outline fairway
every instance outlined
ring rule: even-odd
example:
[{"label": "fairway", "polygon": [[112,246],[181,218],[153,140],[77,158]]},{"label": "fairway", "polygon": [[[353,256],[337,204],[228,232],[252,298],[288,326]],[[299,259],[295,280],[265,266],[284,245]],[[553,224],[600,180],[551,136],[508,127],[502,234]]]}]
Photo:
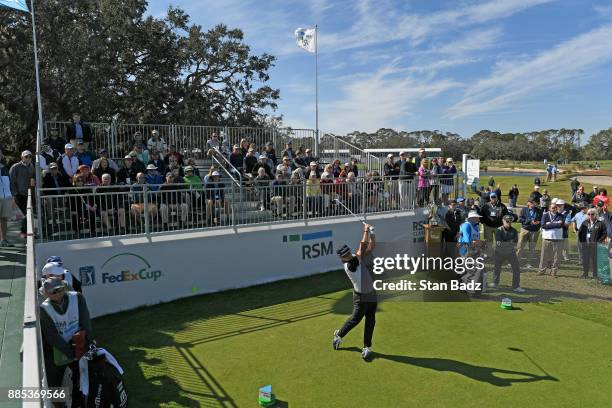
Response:
[{"label": "fairway", "polygon": [[95,334],[100,345],[109,349],[124,366],[132,406],[255,407],[259,387],[270,383],[280,402],[277,406],[306,407],[359,407],[364,406],[449,407],[496,406],[523,407],[603,407],[612,405],[609,383],[612,364],[610,349],[612,341],[612,307],[608,301],[573,301],[560,298],[546,303],[521,303],[516,311],[501,311],[498,301],[449,303],[386,302],[380,304],[374,343],[375,358],[369,364],[361,360],[360,351],[363,326],[359,326],[345,338],[340,351],[331,350],[331,335],[351,311],[351,295],[342,272],[327,274],[244,289],[196,297],[98,319],[94,323]]}]

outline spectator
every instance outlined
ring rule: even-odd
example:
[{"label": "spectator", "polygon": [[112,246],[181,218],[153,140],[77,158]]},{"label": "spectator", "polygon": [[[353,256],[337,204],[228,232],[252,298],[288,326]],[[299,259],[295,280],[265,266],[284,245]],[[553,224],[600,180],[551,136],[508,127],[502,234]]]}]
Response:
[{"label": "spectator", "polygon": [[35,168],[32,162],[32,153],[28,150],[26,150],[21,153],[21,161],[17,162],[10,168],[9,173],[11,195],[13,196],[18,208],[22,211],[23,217],[21,224],[21,237],[25,239],[27,230],[27,202],[29,189],[35,186]]},{"label": "spectator", "polygon": [[77,239],[81,237],[81,227],[88,223],[90,236],[95,236],[96,232],[96,215],[97,209],[93,194],[92,188],[85,187],[83,174],[78,173],[73,178],[73,188],[68,193],[74,196],[69,199],[69,203],[72,222],[72,231]]},{"label": "spectator", "polygon": [[510,190],[508,195],[509,199],[509,207],[515,209],[519,194],[519,190],[517,184],[514,184]]},{"label": "spectator", "polygon": [[54,189],[57,191],[43,191],[42,194],[45,195],[61,195],[63,194],[60,189],[70,187],[70,183],[66,176],[60,173],[58,167],[56,163],[51,163],[48,170],[43,178],[43,189]]},{"label": "spectator", "polygon": [[487,186],[491,188],[491,191],[495,186],[496,184],[494,179],[493,176],[490,176],[488,182]]},{"label": "spectator", "polygon": [[141,143],[136,143],[134,146],[133,150],[136,154],[137,159],[144,165],[150,161],[150,156],[148,150],[144,150],[144,145]]},{"label": "spectator", "polygon": [[[518,239],[518,244],[517,257],[520,259],[527,259],[526,269],[532,269],[532,264],[536,259],[536,250],[539,232],[541,225],[542,211],[537,206],[535,201],[530,198],[527,202],[527,206],[522,208],[519,218],[519,222],[521,223],[521,227]],[[526,258],[523,254],[526,243],[528,246],[528,252]]]},{"label": "spectator", "polygon": [[456,208],[457,203],[455,200],[451,200],[448,204],[448,208],[445,215],[446,228],[442,232],[441,242],[442,244],[442,253],[444,257],[450,257],[455,258],[457,255],[456,251],[460,226],[463,221],[463,216],[462,211]]},{"label": "spectator", "polygon": [[274,178],[271,167],[269,166],[267,162],[268,160],[267,155],[264,154],[260,155],[258,162],[254,165],[254,166],[252,171],[254,175],[258,175],[259,168],[263,168],[270,180]]},{"label": "spectator", "polygon": [[151,156],[149,161],[148,161],[147,165],[152,164],[157,167],[159,173],[162,174],[166,174],[167,170],[165,162],[162,158],[160,152],[156,150],[151,150],[153,151],[150,151]]},{"label": "spectator", "polygon": [[66,145],[66,140],[59,136],[59,131],[56,127],[52,127],[50,130],[49,139],[47,140],[47,144],[54,150],[58,152],[60,152],[64,150],[64,146]]},{"label": "spectator", "polygon": [[578,178],[577,177],[573,177],[571,183],[570,182],[571,192],[572,196],[574,196],[578,189],[578,188],[581,184],[578,180]]},{"label": "spectator", "polygon": [[306,184],[307,211],[314,216],[321,214],[322,210],[322,203],[321,188],[320,181],[315,172],[311,172],[308,177]]},{"label": "spectator", "polygon": [[589,195],[589,202],[593,201],[596,196],[599,195],[599,187],[596,185],[595,184],[592,188],[592,191]]},{"label": "spectator", "polygon": [[540,198],[540,206],[542,209],[546,209],[550,206],[551,202],[551,198],[549,194],[547,189],[545,189],[544,188],[543,193]]},{"label": "spectator", "polygon": [[319,179],[321,175],[319,168],[316,162],[315,161],[311,161],[308,168],[305,172],[305,178],[310,180],[310,176],[313,172],[318,180]]},{"label": "spectator", "polygon": [[78,158],[74,154],[74,147],[71,143],[67,143],[64,148],[65,153],[58,159],[57,163],[59,168],[62,173],[70,179],[75,175],[77,171],[79,166],[79,162]]},{"label": "spectator", "polygon": [[58,278],[50,278],[43,281],[40,292],[47,299],[41,303],[39,313],[46,378],[48,387],[59,387],[63,386],[64,374],[68,368],[72,373],[72,406],[81,406],[82,398],[79,391],[80,387],[78,358],[81,356],[75,355],[75,348],[73,344],[79,332],[84,334],[84,344],[79,344],[79,349],[87,350],[93,341],[93,333],[87,304],[82,294],[66,290],[65,282]]},{"label": "spectator", "polygon": [[538,275],[544,275],[547,269],[550,268],[552,276],[556,277],[561,257],[563,228],[565,224],[569,224],[571,220],[564,217],[559,211],[557,203],[550,205],[549,210],[544,212],[541,220],[542,236],[542,245],[539,269]]},{"label": "spectator", "polygon": [[[540,204],[542,195],[539,190],[540,186],[537,184],[535,184],[533,190],[530,194],[528,200],[534,201],[534,202],[538,207]],[[543,208],[544,211],[547,208]]]},{"label": "spectator", "polygon": [[258,161],[258,160],[254,153],[254,149],[253,148],[249,148],[246,156],[244,159],[244,171],[246,175],[248,175],[255,176],[256,174],[253,170]]},{"label": "spectator", "polygon": [[[205,191],[207,202],[207,225],[219,225],[228,224],[230,215],[229,204],[225,197],[225,187],[220,178],[220,173],[217,171],[213,171],[210,179],[205,185]],[[221,214],[217,218],[216,211],[222,209],[224,210],[224,220],[221,219]]]},{"label": "spectator", "polygon": [[604,204],[604,208],[609,208],[610,199],[607,195],[607,189],[601,187],[598,191],[598,195],[595,196],[593,200],[593,206],[597,206],[598,201],[602,201]]},{"label": "spectator", "polygon": [[288,207],[289,205],[288,215],[296,217],[300,217],[304,211],[304,195],[303,174],[298,171],[302,169],[296,169],[292,174],[290,180],[288,190],[289,188]]},{"label": "spectator", "polygon": [[13,213],[14,200],[11,191],[11,183],[8,169],[4,163],[4,156],[2,151],[0,148],[0,228],[0,247],[13,247],[14,245],[9,242],[7,238],[8,238],[7,220],[12,217]]},{"label": "spectator", "polygon": [[193,166],[186,166],[184,170],[185,176],[183,177],[183,181],[188,184],[189,184],[195,189],[201,190],[203,185],[203,181],[200,177],[199,175],[195,174]]},{"label": "spectator", "polygon": [[519,262],[516,253],[516,249],[518,238],[518,233],[512,226],[513,216],[508,214],[503,217],[503,225],[495,230],[495,242],[496,242],[494,262],[494,280],[490,287],[494,287],[499,286],[500,277],[502,264],[510,263],[512,270],[512,287],[514,292],[521,293],[526,291],[520,287],[520,275]]},{"label": "spectator", "polygon": [[599,220],[605,224],[606,228],[606,233],[607,237],[606,238],[608,245],[608,258],[609,264],[610,276],[612,279],[612,212],[610,212],[608,208],[601,206],[602,202],[600,200],[598,203],[598,211],[600,211]]},{"label": "spectator", "polygon": [[387,160],[383,167],[383,175],[385,179],[391,180],[395,180],[399,176],[400,168],[399,163],[395,163],[394,156],[391,152],[387,156]]},{"label": "spectator", "polygon": [[97,168],[98,168],[102,159],[106,159],[110,168],[112,168],[115,172],[115,173],[119,172],[120,169],[118,165],[113,160],[109,158],[108,150],[105,148],[103,148],[99,150],[99,155],[100,157],[94,160],[91,166],[93,172],[94,171],[95,172]]},{"label": "spectator", "polygon": [[135,151],[131,151],[129,154],[133,161],[132,167],[133,166],[137,172],[146,172],[146,167],[145,163],[138,159],[138,155]]},{"label": "spectator", "polygon": [[97,169],[93,170],[93,174],[101,181],[103,174],[108,174],[111,178],[110,184],[113,185],[117,184],[117,175],[115,170],[111,166],[110,168],[110,163],[109,159],[105,157],[101,157],[98,162]]},{"label": "spectator", "polygon": [[[235,145],[232,152],[229,157],[229,162],[241,175],[243,171],[245,156],[243,156],[242,151],[238,145]],[[248,155],[248,150],[247,153]]]},{"label": "spectator", "polygon": [[[426,151],[424,148],[420,148],[417,156],[415,159],[415,165],[417,168],[418,170],[421,166],[421,162],[424,160],[428,160],[426,158]],[[427,169],[428,164],[428,162],[426,167]]]},{"label": "spectator", "polygon": [[[132,203],[130,207],[131,214],[133,215],[137,222],[141,220],[141,216],[145,211],[145,191],[147,188],[145,173],[139,172],[136,176],[135,183],[131,187]],[[150,218],[155,218],[157,215],[157,206],[149,197],[146,202],[147,203],[146,207]]]},{"label": "spectator", "polygon": [[331,170],[330,168],[330,173],[332,174],[334,179],[335,179],[340,176],[339,175],[342,170],[341,168],[341,164],[340,160],[336,159],[332,162]]},{"label": "spectator", "polygon": [[145,176],[145,181],[148,186],[150,191],[158,191],[159,187],[164,181],[162,175],[160,175],[156,166],[152,164],[148,164],[146,168],[147,172]]},{"label": "spectator", "polygon": [[[55,163],[59,159],[60,155],[58,151],[54,150],[49,144],[43,144],[41,147],[41,155],[47,165],[51,163]],[[42,162],[41,163],[41,169],[43,169]]]},{"label": "spectator", "polygon": [[184,166],[184,160],[182,155],[176,150],[176,146],[174,145],[169,145],[168,150],[168,154],[164,156],[164,161],[166,165],[166,167],[169,167],[171,162],[171,157],[174,157],[174,163],[178,164],[180,167]]},{"label": "spectator", "polygon": [[[263,152],[264,153],[266,154],[268,158],[271,162],[271,167],[276,167],[278,163],[278,158],[277,160],[276,152],[271,142],[268,142]],[[251,148],[253,147],[252,145]]]},{"label": "spectator", "polygon": [[306,166],[311,162],[315,161],[316,163],[316,159],[312,156],[312,152],[311,149],[307,148],[305,151],[304,159],[303,160],[306,165]]},{"label": "spectator", "polygon": [[184,199],[184,187],[176,183],[173,174],[169,172],[166,176],[166,182],[159,188],[160,202],[160,211],[162,219],[162,228],[166,231],[169,227],[169,211],[173,210],[177,212],[181,219],[182,225],[187,226],[188,206]]},{"label": "spectator", "polygon": [[320,183],[322,198],[322,204],[323,216],[328,216],[330,208],[332,198],[334,194],[333,182],[333,178],[332,174],[328,171],[324,171],[321,175]]},{"label": "spectator", "polygon": [[[186,164],[187,166],[191,166],[193,169],[193,174],[199,176],[197,177],[201,177],[200,172],[196,165],[195,159],[191,157],[187,159]],[[183,171],[184,173],[184,170]],[[161,174],[161,171],[160,172]]]},{"label": "spectator", "polygon": [[440,199],[440,191],[439,182],[440,176],[442,172],[441,167],[439,163],[438,158],[434,157],[432,160],[430,170],[432,176],[430,189],[431,189],[433,200],[436,204],[440,204],[441,200]]},{"label": "spectator", "polygon": [[282,160],[282,163],[277,166],[278,170],[281,166],[285,168],[287,174],[291,173],[297,168],[293,162],[293,161],[288,158],[290,157],[284,156]]},{"label": "spectator", "polygon": [[76,145],[80,142],[84,143],[85,147],[88,148],[92,140],[92,134],[90,126],[82,121],[80,114],[74,113],[72,117],[72,122],[67,126],[66,131],[66,138],[72,145]]},{"label": "spectator", "polygon": [[221,144],[217,132],[213,132],[211,135],[210,139],[207,140],[206,145],[206,150],[208,151],[212,149],[219,150]]},{"label": "spectator", "polygon": [[306,168],[309,162],[305,161],[305,153],[299,151],[296,153],[296,157],[293,161],[293,165],[294,164],[296,168]]},{"label": "spectator", "polygon": [[80,281],[69,271],[63,268],[63,264],[60,262],[47,262],[43,267],[41,273],[42,279],[38,283],[38,288],[42,287],[42,283],[47,279],[51,278],[55,278],[60,279],[64,281],[66,285],[66,289],[80,293],[82,293],[82,285]]},{"label": "spectator", "polygon": [[423,158],[419,160],[420,166],[417,171],[418,175],[418,187],[417,198],[419,206],[423,206],[429,203],[429,198],[430,190],[432,175],[429,169],[429,164],[427,159]]},{"label": "spectator", "polygon": [[288,197],[289,197],[287,185],[284,174],[279,172],[276,176],[275,180],[271,183],[272,195],[270,202],[271,202],[271,206],[276,217],[282,217],[284,208],[288,203]]},{"label": "spectator", "polygon": [[[100,213],[102,224],[110,234],[111,231],[117,234],[126,233],[126,213],[127,205],[123,188],[112,186],[112,176],[108,172],[101,175],[101,184],[100,188],[96,189],[96,193],[97,203]],[[117,213],[118,223],[111,222],[111,218]]]},{"label": "spectator", "polygon": [[259,168],[257,176],[254,179],[254,184],[256,193],[259,199],[259,207],[260,211],[264,211],[269,208],[270,198],[270,186],[271,180],[263,167]]},{"label": "spectator", "polygon": [[585,204],[585,205],[590,201],[589,199],[590,197],[584,191],[584,186],[577,186],[577,190],[572,196],[571,202],[574,204]]},{"label": "spectator", "polygon": [[179,173],[182,178],[184,176],[182,168],[183,165],[181,163],[178,156],[169,154],[169,155],[165,157],[168,159],[166,166],[166,169],[171,171],[172,168],[178,168],[180,169]]},{"label": "spectator", "polygon": [[583,273],[580,277],[585,279],[588,278],[589,271],[592,271],[593,279],[597,279],[597,271],[598,267],[597,262],[597,243],[605,243],[607,237],[606,230],[606,226],[602,221],[598,220],[598,211],[594,208],[592,208],[587,211],[587,220],[583,222],[578,232],[578,236],[579,244],[582,245],[582,259]]},{"label": "spectator", "polygon": [[282,151],[281,157],[285,157],[286,156],[291,160],[293,160],[296,156],[296,155],[292,147],[292,142],[290,139],[287,143],[286,141],[286,146],[285,150]]},{"label": "spectator", "polygon": [[[243,156],[246,156],[246,154],[251,146],[248,140],[243,138],[244,139],[241,139],[239,147]],[[255,146],[252,146],[255,149],[256,151]]]},{"label": "spectator", "polygon": [[589,218],[587,214],[587,205],[583,202],[577,205],[579,210],[573,217],[571,220],[572,229],[575,234],[576,238],[576,242],[578,254],[578,263],[581,264],[583,263],[582,252],[582,246],[579,240],[578,232],[583,223]]},{"label": "spectator", "polygon": [[81,165],[80,164],[79,169],[77,174],[80,174],[82,177],[84,187],[85,186],[96,186],[100,185],[100,181],[97,176],[91,173],[89,166],[85,165]]},{"label": "spectator", "polygon": [[449,196],[455,192],[455,188],[454,186],[455,180],[455,176],[457,173],[457,169],[454,164],[453,159],[449,157],[441,167],[441,173],[440,180],[442,192],[442,200],[445,205],[448,201]]},{"label": "spectator", "polygon": [[163,160],[163,158],[167,148],[167,144],[163,137],[160,137],[159,131],[155,128],[151,133],[151,138],[148,139],[147,144],[147,149],[149,152],[156,151],[159,153],[159,158]]},{"label": "spectator", "polygon": [[86,165],[90,167],[90,169],[92,165],[94,160],[94,157],[92,153],[86,150],[85,144],[83,142],[79,142],[78,144],[77,142],[77,147],[75,156],[76,156],[78,160],[80,165]]},{"label": "spectator", "polygon": [[569,242],[569,227],[571,223],[571,220],[575,213],[575,207],[567,203],[562,200],[558,200],[557,204],[559,208],[559,212],[565,217],[569,219],[569,221],[563,225],[563,232],[562,239],[563,237],[562,250],[562,256],[564,261],[566,262],[570,260],[569,255],[570,251]]},{"label": "spectator", "polygon": [[484,204],[480,212],[482,216],[481,220],[484,225],[484,239],[487,244],[487,253],[492,256],[493,255],[495,231],[502,226],[504,216],[508,214],[508,211],[506,207],[499,199],[496,193],[490,193],[490,202]]},{"label": "spectator", "polygon": [[117,182],[120,184],[125,184],[129,185],[135,182],[137,174],[139,173],[133,165],[134,160],[132,156],[128,155],[124,157],[124,165],[119,171],[117,175]]}]

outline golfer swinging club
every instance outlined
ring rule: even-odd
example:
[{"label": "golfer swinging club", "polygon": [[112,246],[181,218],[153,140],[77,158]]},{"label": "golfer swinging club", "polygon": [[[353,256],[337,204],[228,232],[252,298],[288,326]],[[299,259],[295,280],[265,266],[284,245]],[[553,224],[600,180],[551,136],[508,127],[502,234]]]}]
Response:
[{"label": "golfer swinging club", "polygon": [[377,297],[376,292],[373,287],[373,280],[371,274],[371,268],[362,267],[365,264],[370,264],[371,255],[375,245],[374,227],[368,224],[364,223],[364,232],[357,252],[353,254],[348,246],[344,245],[337,252],[343,263],[344,269],[353,286],[353,311],[351,315],[340,329],[335,331],[332,343],[333,348],[337,350],[339,349],[343,337],[361,321],[365,315],[364,344],[361,355],[364,360],[368,360],[371,356],[372,337],[375,325],[375,317],[377,306]]}]

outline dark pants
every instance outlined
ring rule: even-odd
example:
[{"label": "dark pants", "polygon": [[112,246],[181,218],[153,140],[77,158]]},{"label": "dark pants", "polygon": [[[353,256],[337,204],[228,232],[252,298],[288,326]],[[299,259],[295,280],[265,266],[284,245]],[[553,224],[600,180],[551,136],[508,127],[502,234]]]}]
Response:
[{"label": "dark pants", "polygon": [[80,382],[78,361],[75,361],[68,365],[58,366],[53,363],[52,358],[45,355],[45,367],[48,387],[61,387],[66,369],[70,369],[72,372],[72,395],[73,407],[80,407],[82,403],[82,395],[80,391]]},{"label": "dark pants", "polygon": [[14,196],[16,204],[23,214],[24,217],[23,217],[21,225],[21,232],[26,234],[27,230],[27,200],[28,196],[19,194]]},{"label": "dark pants", "polygon": [[[353,310],[352,314],[343,325],[339,332],[339,337],[344,337],[352,329],[359,324],[363,317],[365,316],[364,343],[364,347],[371,347],[373,334],[375,325],[375,318],[377,306],[377,302],[369,298],[372,295],[363,295],[353,292]],[[368,296],[368,301],[363,300]]]},{"label": "dark pants", "polygon": [[494,274],[494,282],[497,286],[499,284],[501,269],[502,264],[507,263],[511,263],[512,273],[512,286],[514,289],[520,286],[520,274],[518,258],[514,251],[509,252],[495,251]]},{"label": "dark pants", "polygon": [[584,242],[579,244],[582,246],[582,255],[583,277],[587,277],[590,269],[591,270],[594,278],[597,278],[597,243],[586,243]]}]

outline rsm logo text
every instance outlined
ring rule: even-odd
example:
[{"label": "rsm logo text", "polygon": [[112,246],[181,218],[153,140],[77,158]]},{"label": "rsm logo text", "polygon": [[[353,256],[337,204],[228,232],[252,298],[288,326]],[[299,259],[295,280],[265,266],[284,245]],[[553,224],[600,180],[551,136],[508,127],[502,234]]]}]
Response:
[{"label": "rsm logo text", "polygon": [[331,239],[334,232],[330,230],[322,231],[310,233],[287,235],[283,235],[283,243],[301,242],[301,254],[302,260],[319,258],[319,257],[333,254],[333,242]]},{"label": "rsm logo text", "polygon": [[100,269],[99,280],[94,266],[84,266],[79,268],[80,279],[83,286],[88,286],[95,285],[98,281],[102,284],[109,284],[133,281],[140,281],[147,280],[155,282],[163,276],[161,270],[153,268],[149,262],[141,256],[133,253],[121,253],[111,257],[103,263]]}]

